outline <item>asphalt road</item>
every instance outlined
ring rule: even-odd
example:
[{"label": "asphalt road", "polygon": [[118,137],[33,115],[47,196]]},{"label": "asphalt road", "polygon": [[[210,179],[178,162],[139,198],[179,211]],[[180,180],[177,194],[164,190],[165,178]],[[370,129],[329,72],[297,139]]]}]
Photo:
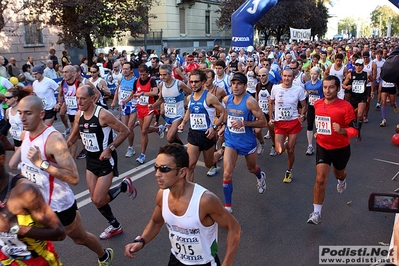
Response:
[{"label": "asphalt road", "polygon": [[[399,182],[390,180],[398,172],[399,148],[391,143],[391,138],[399,121],[399,114],[394,114],[393,109],[388,106],[388,125],[384,128],[378,127],[381,120],[380,112],[374,110],[375,99],[369,114],[370,123],[364,125],[362,130],[363,140],[357,143],[353,138],[351,145],[352,155],[347,168],[347,189],[343,195],[336,192],[336,182],[330,172],[322,215],[322,223],[318,225],[310,225],[306,223],[309,213],[313,211],[312,193],[315,176],[315,155],[305,157],[306,145],[306,127],[301,131],[296,148],[296,159],[293,170],[293,180],[291,184],[282,183],[287,161],[287,154],[274,157],[268,155],[272,141],[267,139],[265,153],[258,157],[258,163],[267,176],[267,191],[263,194],[257,194],[255,177],[246,170],[244,158],[240,157],[234,173],[233,214],[239,222],[242,228],[241,240],[233,265],[297,265],[319,265],[319,245],[379,245],[380,242],[389,243],[394,219],[394,214],[369,212],[367,205],[368,196],[372,192],[391,192],[399,186]],[[114,185],[119,184],[122,178],[127,175],[132,177],[138,190],[138,197],[132,202],[126,195],[122,194],[110,204],[114,213],[123,226],[125,232],[108,240],[100,240],[104,247],[112,247],[115,252],[113,265],[166,265],[170,254],[170,245],[165,227],[160,234],[140,251],[136,259],[131,260],[123,256],[125,246],[141,233],[151,216],[155,205],[155,197],[158,187],[154,175],[153,165],[159,146],[166,144],[166,139],[159,139],[158,134],[151,134],[147,154],[147,162],[141,166],[134,160],[139,156],[140,144],[140,130],[136,127],[135,149],[137,154],[132,158],[124,158],[126,143],[118,148],[120,177],[114,179]],[[108,225],[106,221],[91,203],[85,180],[85,159],[77,161],[81,179],[79,184],[73,188],[77,199],[84,224],[87,230],[98,236]],[[69,239],[55,244],[64,265],[96,265],[96,256],[86,248],[75,244]],[[204,186],[223,199],[222,184],[223,163],[219,164],[220,173],[213,177],[206,177],[207,170],[200,161],[195,171],[195,181]],[[219,257],[224,258],[225,248],[226,230],[221,228],[219,232]],[[181,136],[186,144],[187,129]],[[62,129],[57,120],[55,127]]]}]

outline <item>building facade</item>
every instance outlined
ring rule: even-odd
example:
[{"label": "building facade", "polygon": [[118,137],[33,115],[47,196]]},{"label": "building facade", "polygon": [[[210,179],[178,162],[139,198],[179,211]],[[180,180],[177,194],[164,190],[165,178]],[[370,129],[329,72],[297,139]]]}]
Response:
[{"label": "building facade", "polygon": [[0,32],[0,55],[1,55],[8,59],[12,57],[16,58],[17,65],[21,70],[23,65],[28,61],[28,57],[31,56],[34,58],[34,65],[45,63],[49,54],[49,49],[53,47],[56,51],[56,54],[60,61],[64,47],[64,45],[57,45],[58,35],[57,37],[58,32],[57,28],[45,26],[41,23],[25,25],[21,14],[17,14],[6,10],[2,13],[5,19],[5,27]]},{"label": "building facade", "polygon": [[219,8],[217,0],[160,0],[159,3],[150,10],[150,14],[158,16],[154,19],[151,19],[149,25],[149,33],[145,36],[138,38],[129,38],[129,44],[135,46],[145,46],[149,49],[155,49],[159,52],[164,47],[170,47],[179,48],[182,52],[186,51],[191,52],[195,49],[211,49],[216,44],[226,48],[230,47],[231,41],[231,29],[219,29],[216,25],[216,19],[221,15],[217,12]]}]

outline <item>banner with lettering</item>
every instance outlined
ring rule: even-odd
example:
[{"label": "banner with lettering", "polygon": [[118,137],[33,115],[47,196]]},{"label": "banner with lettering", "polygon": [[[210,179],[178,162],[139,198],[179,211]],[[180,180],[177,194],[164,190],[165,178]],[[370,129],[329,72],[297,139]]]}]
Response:
[{"label": "banner with lettering", "polygon": [[248,0],[233,13],[231,17],[232,34],[232,38],[231,45],[234,51],[239,51],[242,47],[246,50],[248,46],[253,45],[254,33],[254,27],[255,23],[259,20],[271,9],[277,4],[278,0]]},{"label": "banner with lettering", "polygon": [[311,38],[311,29],[299,29],[291,28],[290,26],[290,39],[293,40],[310,40]]}]

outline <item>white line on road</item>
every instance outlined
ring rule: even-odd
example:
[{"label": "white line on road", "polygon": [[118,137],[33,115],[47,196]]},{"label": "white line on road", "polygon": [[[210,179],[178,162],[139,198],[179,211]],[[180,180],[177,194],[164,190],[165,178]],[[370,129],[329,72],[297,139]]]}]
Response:
[{"label": "white line on road", "polygon": [[[131,175],[139,171],[142,171],[138,173],[138,174],[131,177],[132,181],[138,180],[139,179],[154,171],[154,169],[152,166],[154,164],[156,159],[154,159],[144,164],[134,168],[124,173],[123,173],[117,177],[114,177],[113,182],[113,186],[110,188],[113,188],[119,185],[118,181],[122,179],[127,176]],[[77,204],[78,208],[80,208],[92,202],[90,197],[86,197],[90,194],[88,189],[84,191],[75,195],[75,199],[77,200]],[[198,166],[205,166],[203,162],[198,160],[197,165]],[[142,170],[146,168],[148,168],[147,170]]]},{"label": "white line on road", "polygon": [[397,165],[399,165],[399,163],[385,160],[375,158],[373,159],[379,161],[392,164]]},{"label": "white line on road", "polygon": [[[131,175],[137,172],[139,172],[138,174],[131,177],[132,181],[134,181],[154,171],[153,167],[148,168],[151,165],[155,162],[155,159],[154,159],[144,164],[134,168],[124,173],[123,173],[117,177],[114,177],[113,181],[113,185],[112,188],[118,186],[120,182],[117,182],[127,176]],[[80,199],[90,194],[88,189],[84,191],[75,195],[75,197],[77,201],[78,208],[80,208],[90,203],[91,201],[90,197],[88,198]],[[146,168],[147,168],[149,169],[142,171],[140,171]]]}]

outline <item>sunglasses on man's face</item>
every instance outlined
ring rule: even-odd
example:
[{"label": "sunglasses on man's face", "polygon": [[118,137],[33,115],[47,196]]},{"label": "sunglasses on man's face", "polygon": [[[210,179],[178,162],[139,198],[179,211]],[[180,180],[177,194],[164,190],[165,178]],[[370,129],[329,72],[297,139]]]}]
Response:
[{"label": "sunglasses on man's face", "polygon": [[173,170],[176,170],[182,168],[180,167],[173,167],[165,165],[161,165],[161,166],[154,165],[155,171],[159,170],[162,173],[167,173]]}]

